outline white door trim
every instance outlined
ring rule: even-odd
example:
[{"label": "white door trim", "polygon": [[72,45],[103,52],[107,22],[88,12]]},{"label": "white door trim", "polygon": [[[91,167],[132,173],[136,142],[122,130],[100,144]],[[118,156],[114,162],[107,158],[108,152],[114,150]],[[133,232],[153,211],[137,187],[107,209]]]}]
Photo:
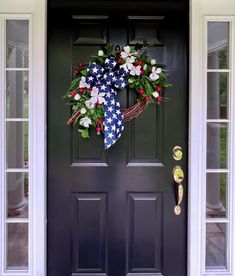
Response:
[{"label": "white door trim", "polygon": [[[202,241],[203,226],[202,225],[202,214],[203,192],[201,184],[204,181],[202,172],[205,164],[204,155],[205,150],[204,131],[202,124],[204,119],[203,110],[204,110],[203,93],[204,93],[202,68],[204,68],[203,59],[203,16],[208,14],[213,15],[219,15],[222,11],[226,15],[235,15],[235,2],[232,0],[220,1],[222,0],[214,0],[212,5],[211,0],[190,0],[190,53],[189,70],[190,82],[189,87],[190,91],[189,108],[190,106],[189,125],[189,154],[188,203],[188,276],[199,276],[203,275],[203,262],[201,256],[203,248]],[[0,1],[0,10],[2,14],[28,14],[32,16],[33,22],[33,73],[32,86],[34,87],[32,97],[33,109],[32,119],[34,123],[33,125],[32,140],[34,144],[31,150],[32,158],[32,175],[35,179],[34,183],[33,198],[33,214],[34,218],[33,223],[33,276],[46,276],[46,166],[46,97],[47,91],[46,84],[47,52],[46,54],[47,36],[46,28],[47,16],[47,0],[10,0],[6,1]],[[232,247],[233,257],[235,250],[235,240],[233,237]],[[235,163],[233,160],[233,179],[235,179]],[[233,206],[231,206],[235,215],[235,200],[233,200]],[[231,266],[233,274],[235,270],[235,262]],[[235,229],[235,217],[233,214],[233,229]],[[235,111],[233,111],[232,118],[235,123]],[[232,85],[234,91],[235,83],[235,78]],[[1,136],[0,139],[0,148],[2,141]],[[233,68],[235,68],[235,58],[234,61]],[[235,156],[235,144],[233,150]],[[0,260],[3,257],[0,252]],[[234,92],[232,98],[235,99]],[[0,74],[0,82],[2,75]]]},{"label": "white door trim", "polygon": [[[190,0],[190,62],[189,67],[190,73],[190,102],[189,106],[190,110],[189,121],[189,173],[188,218],[188,276],[215,275],[234,275],[235,271],[235,237],[234,233],[235,225],[235,202],[234,198],[235,156],[235,143],[234,139],[235,123],[235,111],[233,104],[235,101],[235,80],[234,75],[235,61],[235,50],[234,46],[235,34],[235,2],[231,0],[222,1],[218,0],[213,1],[213,3],[209,0]],[[221,219],[221,222],[230,221],[228,234],[230,242],[227,252],[229,254],[228,263],[228,269],[205,271],[205,263],[206,235],[205,230],[206,212],[206,139],[207,81],[207,76],[206,72],[207,66],[207,20],[224,21],[230,22],[231,29],[230,34],[231,76],[234,76],[230,81],[230,130],[229,153],[230,151],[229,166],[229,174],[230,183],[228,199],[230,203],[228,210],[228,219]]]},{"label": "white door trim", "polygon": [[33,108],[35,109],[33,121],[34,119],[34,146],[33,159],[34,169],[33,174],[36,180],[35,184],[33,214],[35,218],[34,223],[34,266],[35,276],[46,276],[47,241],[47,223],[46,219],[47,213],[47,197],[46,193],[47,175],[46,161],[47,155],[46,151],[47,141],[47,125],[46,121],[47,99],[47,33],[47,0],[35,0],[34,23],[34,42],[33,46],[34,66],[33,65],[34,73],[33,81],[35,89],[35,97],[33,97]]},{"label": "white door trim", "polygon": [[201,186],[198,184],[202,182],[202,176],[201,174],[203,166],[201,162],[202,158],[203,147],[201,122],[203,121],[202,114],[203,114],[202,109],[203,102],[202,93],[197,92],[203,90],[202,83],[202,76],[201,72],[202,64],[202,50],[201,43],[202,39],[201,35],[202,23],[200,19],[200,1],[196,0],[190,0],[190,34],[189,43],[190,41],[189,50],[189,118],[189,156],[188,171],[189,175],[188,180],[188,276],[197,276],[201,275],[201,269],[202,265],[201,260],[201,245],[202,241],[201,236],[201,210],[200,206],[202,205],[201,194]]},{"label": "white door trim", "polygon": [[[29,196],[31,204],[30,208],[31,214],[29,249],[30,257],[29,271],[8,271],[4,272],[5,267],[4,262],[6,251],[4,248],[4,242],[0,241],[0,275],[9,275],[14,276],[18,275],[39,276],[46,276],[46,70],[47,66],[46,51],[46,40],[47,4],[47,0],[10,0],[8,1],[0,1],[0,34],[2,40],[4,32],[4,18],[18,19],[25,18],[30,20],[30,59],[30,103],[31,107],[30,116],[31,126],[29,135],[30,139],[29,152],[31,160],[30,167],[30,174],[32,179]],[[0,60],[3,60],[0,64],[0,104],[1,108],[0,115],[0,148],[2,153],[4,148],[4,137],[2,129],[4,128],[4,88],[3,84],[4,72],[3,52],[4,46],[1,39],[0,50]],[[0,225],[0,236],[3,237],[5,231],[4,224],[2,220],[5,215],[5,201],[1,200],[5,197],[4,179],[3,175],[5,164],[5,160],[1,154],[0,163],[0,182],[1,186],[0,193],[1,202],[0,207]]]}]

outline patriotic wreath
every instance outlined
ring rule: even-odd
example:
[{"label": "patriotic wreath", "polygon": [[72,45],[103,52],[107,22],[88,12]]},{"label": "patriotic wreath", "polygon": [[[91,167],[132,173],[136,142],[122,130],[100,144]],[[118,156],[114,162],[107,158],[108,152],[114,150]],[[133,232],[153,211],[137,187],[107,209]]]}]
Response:
[{"label": "patriotic wreath", "polygon": [[[107,149],[115,143],[120,138],[124,128],[124,123],[133,119],[143,112],[150,103],[154,103],[158,105],[164,100],[163,93],[163,89],[172,85],[166,81],[166,71],[158,66],[155,59],[149,59],[146,51],[149,46],[145,41],[142,45],[137,44],[135,47],[126,46],[121,50],[114,50],[114,45],[108,44],[103,50],[99,50],[97,54],[92,56],[92,60],[87,64],[80,62],[73,73],[73,78],[70,86],[64,98],[69,99],[72,107],[72,114],[67,123],[70,125],[78,125],[78,131],[83,138],[89,138],[89,129],[94,126],[97,135],[104,134],[104,148]],[[116,98],[118,92],[125,88],[129,88],[137,93],[137,100],[135,105],[128,108],[122,108]]]}]

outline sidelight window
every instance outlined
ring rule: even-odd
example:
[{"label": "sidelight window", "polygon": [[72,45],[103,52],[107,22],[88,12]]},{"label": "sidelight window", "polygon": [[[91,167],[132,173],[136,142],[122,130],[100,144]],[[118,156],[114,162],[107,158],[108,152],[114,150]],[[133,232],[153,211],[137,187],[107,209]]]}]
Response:
[{"label": "sidelight window", "polygon": [[205,270],[206,274],[214,275],[213,273],[229,271],[230,267],[229,259],[231,247],[230,235],[231,223],[231,214],[230,210],[231,202],[230,189],[231,185],[230,168],[231,168],[230,159],[231,115],[230,111],[231,95],[231,78],[232,74],[231,65],[231,25],[230,21],[222,20],[209,20],[207,23],[207,66],[206,71],[207,89],[207,107],[206,130],[207,137],[206,152],[206,186],[205,190],[206,194],[204,243],[205,241]]},{"label": "sidelight window", "polygon": [[2,43],[1,60],[1,117],[1,150],[2,154],[1,159],[1,174],[2,214],[2,238],[2,270],[0,274],[18,274],[23,275],[30,274],[30,241],[32,224],[31,217],[31,207],[32,203],[31,194],[31,176],[30,171],[31,161],[29,149],[30,135],[30,110],[29,106],[30,96],[30,72],[30,41],[29,30],[30,22],[29,18],[22,16],[18,16],[14,18],[8,18],[7,16],[1,18],[2,31],[1,36]]}]

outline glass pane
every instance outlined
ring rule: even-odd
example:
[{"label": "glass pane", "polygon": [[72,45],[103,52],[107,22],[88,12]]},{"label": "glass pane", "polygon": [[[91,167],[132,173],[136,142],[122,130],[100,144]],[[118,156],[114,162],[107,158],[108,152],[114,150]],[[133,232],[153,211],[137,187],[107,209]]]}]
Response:
[{"label": "glass pane", "polygon": [[26,223],[8,223],[7,226],[7,269],[10,270],[24,270],[28,269],[28,224]]},{"label": "glass pane", "polygon": [[7,204],[8,208],[7,213],[8,217],[17,217],[28,218],[28,173],[14,172],[10,173],[7,173],[7,192],[8,190],[7,197]]},{"label": "glass pane", "polygon": [[208,22],[208,69],[224,69],[229,68],[229,61],[228,63],[229,55],[229,23],[227,22]]},{"label": "glass pane", "polygon": [[28,116],[28,83],[29,85],[28,78],[28,72],[26,71],[7,71],[6,74],[6,117],[9,118],[27,118]]},{"label": "glass pane", "polygon": [[227,110],[228,90],[228,73],[219,73],[211,72],[207,74],[208,78],[207,79],[207,115],[208,119],[227,119],[228,114]]},{"label": "glass pane", "polygon": [[227,124],[225,123],[208,123],[207,126],[207,168],[212,169],[227,168]]},{"label": "glass pane", "polygon": [[226,268],[227,264],[226,258],[227,240],[227,225],[224,223],[207,223],[206,228],[206,269],[211,269]]},{"label": "glass pane", "polygon": [[7,138],[6,136],[7,154],[7,168],[28,168],[28,123],[26,122],[6,122],[6,132]]},{"label": "glass pane", "polygon": [[227,191],[227,175],[224,173],[207,173],[207,187],[206,192],[207,190],[206,199],[206,211],[207,217],[225,217],[226,215],[226,207],[227,199],[226,195]]},{"label": "glass pane", "polygon": [[7,20],[6,23],[6,67],[15,68],[27,68],[29,64],[28,43],[29,45],[29,25],[28,20]]}]

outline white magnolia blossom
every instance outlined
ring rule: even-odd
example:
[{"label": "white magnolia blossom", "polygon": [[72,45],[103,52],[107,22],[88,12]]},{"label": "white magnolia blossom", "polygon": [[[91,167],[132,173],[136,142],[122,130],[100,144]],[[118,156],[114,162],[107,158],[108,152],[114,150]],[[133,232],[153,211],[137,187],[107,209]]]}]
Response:
[{"label": "white magnolia blossom", "polygon": [[121,52],[121,56],[123,59],[127,59],[127,57],[130,57],[136,54],[136,52],[130,53],[131,50],[130,46],[126,46],[122,49],[125,50]]},{"label": "white magnolia blossom", "polygon": [[104,103],[105,102],[104,95],[105,97],[105,93],[101,92],[103,93],[99,93],[99,89],[97,87],[93,87],[92,91],[91,92],[91,97],[90,101],[95,104],[98,102],[100,104]]},{"label": "white magnolia blossom", "polygon": [[137,75],[138,77],[141,73],[141,66],[133,66],[130,72],[131,75],[133,76]]},{"label": "white magnolia blossom", "polygon": [[79,94],[77,94],[74,96],[74,100],[79,101],[81,97]]},{"label": "white magnolia blossom", "polygon": [[103,56],[104,54],[103,50],[99,50],[98,52],[98,56]]},{"label": "white magnolia blossom", "polygon": [[80,121],[80,125],[85,126],[83,127],[89,128],[89,125],[91,125],[91,121],[90,118],[86,117],[82,118]]},{"label": "white magnolia blossom", "polygon": [[152,72],[149,77],[151,77],[149,78],[153,81],[155,81],[159,78],[159,74],[163,71],[162,70],[161,68],[152,67]]},{"label": "white magnolia blossom", "polygon": [[80,113],[82,114],[84,114],[88,111],[84,108],[81,108]]},{"label": "white magnolia blossom", "polygon": [[86,78],[83,76],[82,76],[80,81],[79,84],[79,88],[89,88],[90,86],[90,85],[86,83]]},{"label": "white magnolia blossom", "polygon": [[152,94],[154,98],[158,98],[159,97],[159,93],[157,92],[153,92]]},{"label": "white magnolia blossom", "polygon": [[93,109],[95,106],[95,102],[94,104],[91,100],[87,100],[85,103],[86,107],[89,109]]},{"label": "white magnolia blossom", "polygon": [[150,61],[151,65],[155,65],[156,63],[156,59],[151,59]]}]

